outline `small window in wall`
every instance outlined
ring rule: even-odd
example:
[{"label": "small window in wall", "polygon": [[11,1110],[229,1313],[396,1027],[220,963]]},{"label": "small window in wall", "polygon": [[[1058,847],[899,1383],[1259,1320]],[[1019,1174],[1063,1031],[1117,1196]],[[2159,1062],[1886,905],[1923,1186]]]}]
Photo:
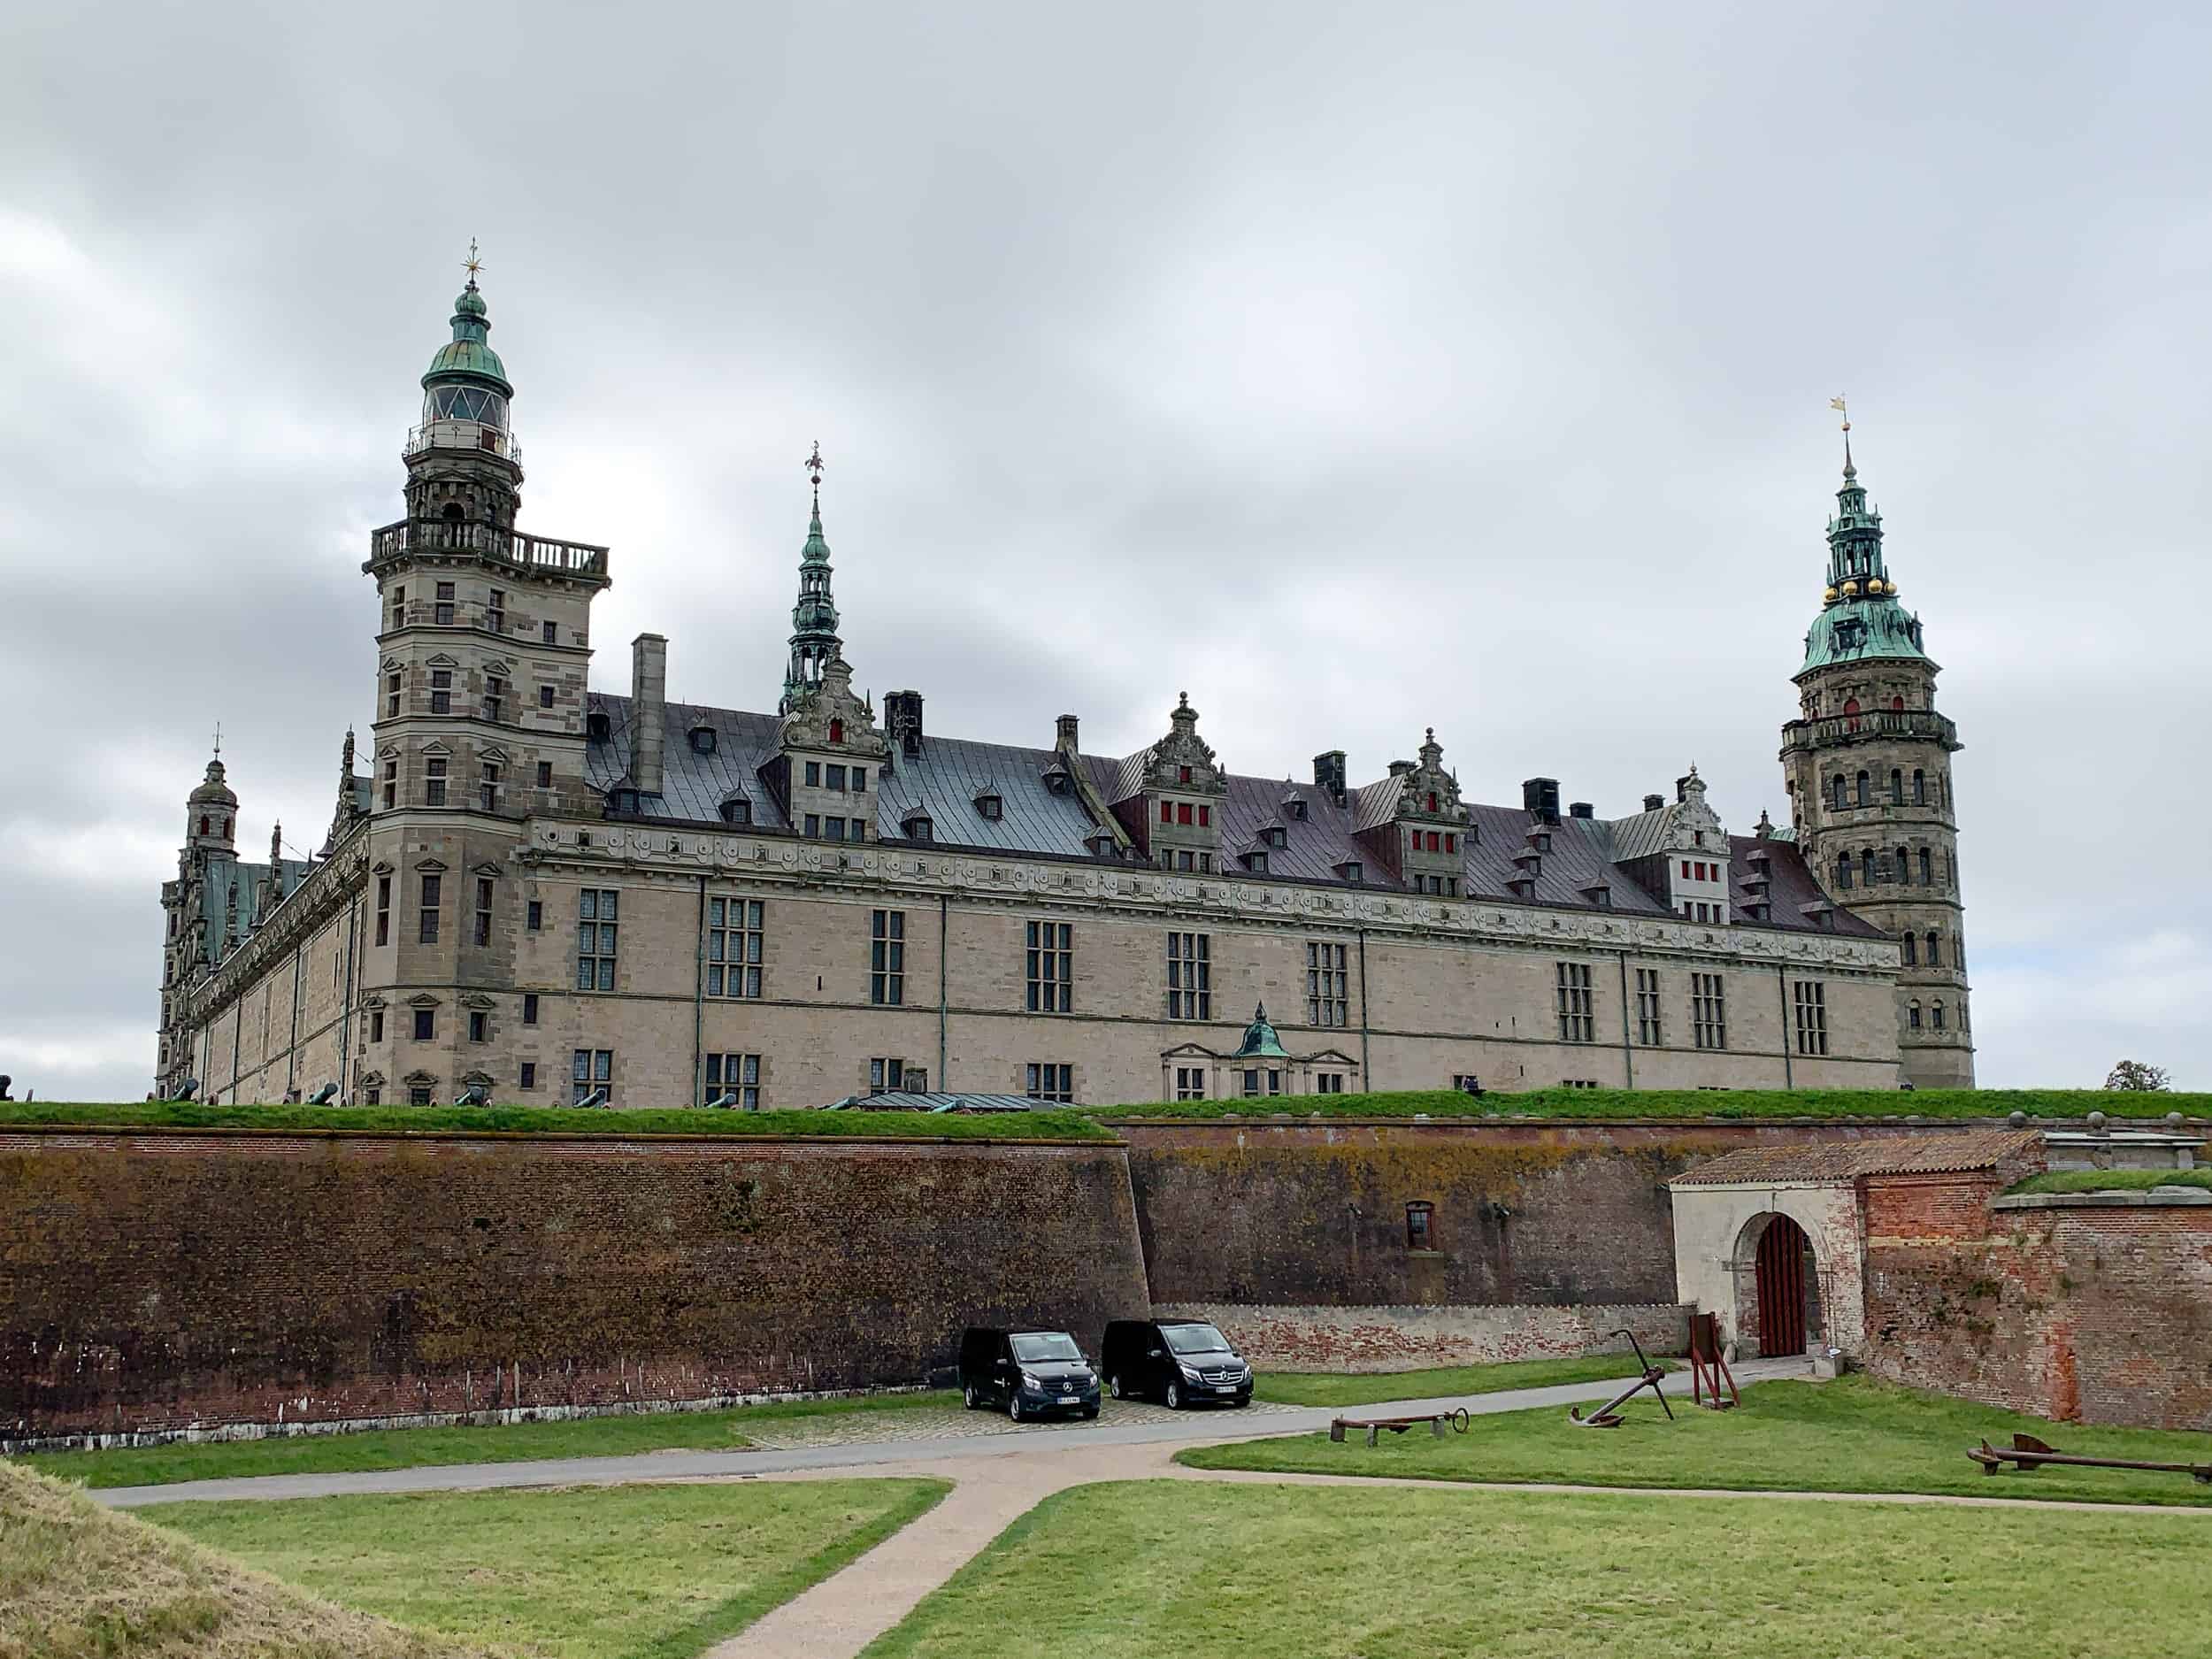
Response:
[{"label": "small window in wall", "polygon": [[900,1090],[905,1086],[905,1064],[902,1059],[895,1057],[877,1057],[869,1061],[869,1093],[877,1094]]},{"label": "small window in wall", "polygon": [[476,905],[474,918],[474,943],[480,947],[488,946],[492,940],[495,887],[493,880],[488,878],[479,878],[476,887]]},{"label": "small window in wall", "polygon": [[762,966],[764,957],[764,902],[756,900],[713,898],[709,901],[707,949],[707,996],[755,999],[762,995]]},{"label": "small window in wall", "polygon": [[482,1010],[471,1010],[467,1018],[468,1039],[471,1042],[480,1043],[488,1040],[488,1017],[487,1012]]},{"label": "small window in wall", "polygon": [[521,1019],[525,1026],[534,1026],[539,1023],[540,999],[538,994],[531,993],[523,995]]},{"label": "small window in wall", "polygon": [[904,911],[893,910],[875,910],[872,913],[870,1001],[879,1006],[903,1005]]},{"label": "small window in wall", "polygon": [[1426,1202],[1413,1202],[1406,1205],[1406,1232],[1407,1246],[1409,1250],[1426,1251],[1436,1248],[1433,1205]]},{"label": "small window in wall", "polygon": [[555,700],[555,688],[550,683],[540,685],[538,688],[538,705],[541,710],[549,710],[553,708]]},{"label": "small window in wall", "polygon": [[1025,1067],[1025,1094],[1031,1099],[1055,1103],[1071,1103],[1075,1099],[1071,1064],[1058,1063],[1030,1063]]},{"label": "small window in wall", "polygon": [[615,987],[618,926],[618,891],[586,888],[580,893],[576,989],[612,991]]},{"label": "small window in wall", "polygon": [[425,800],[426,806],[443,807],[447,803],[447,761],[443,757],[431,757],[425,761]]},{"label": "small window in wall", "polygon": [[1202,1100],[1207,1098],[1207,1071],[1202,1067],[1178,1067],[1175,1071],[1175,1098],[1179,1101],[1191,1100]]},{"label": "small window in wall", "polygon": [[1345,1093],[1345,1074],[1339,1072],[1321,1072],[1315,1075],[1315,1093],[1326,1094]]},{"label": "small window in wall", "polygon": [[1917,949],[1916,935],[1909,931],[1901,935],[1901,964],[1906,966],[1917,965]]},{"label": "small window in wall", "polygon": [[411,1086],[409,1090],[408,1104],[418,1106],[427,1106],[433,1103],[432,1089],[426,1086]]},{"label": "small window in wall", "polygon": [[434,622],[437,626],[452,626],[455,619],[455,586],[454,582],[442,581],[435,584]]},{"label": "small window in wall", "polygon": [[420,1041],[434,1041],[435,1032],[435,1010],[427,1008],[413,1010],[412,1029],[414,1040]]},{"label": "small window in wall", "polygon": [[1279,1068],[1258,1069],[1246,1069],[1242,1073],[1243,1094],[1248,1098],[1279,1095],[1282,1093],[1283,1073]]},{"label": "small window in wall", "polygon": [[1923,1028],[1923,1011],[1921,1004],[1916,999],[1909,1003],[1908,1011],[1908,1025],[1909,1029],[1917,1031]]},{"label": "small window in wall", "polygon": [[611,1079],[613,1052],[609,1050],[579,1049],[572,1051],[572,1102],[580,1102],[596,1091],[605,1091],[603,1104],[612,1105]]},{"label": "small window in wall", "polygon": [[1946,1010],[1943,1002],[1938,1001],[1932,1005],[1932,1022],[1933,1029],[1941,1030],[1946,1028]]},{"label": "small window in wall", "polygon": [[841,744],[844,741],[844,726],[841,718],[832,718],[828,727],[828,741],[833,744]]},{"label": "small window in wall", "polygon": [[1824,1002],[1824,984],[1819,981],[1800,980],[1793,983],[1796,1048],[1799,1054],[1809,1056],[1825,1056],[1828,1051],[1828,1037]]},{"label": "small window in wall", "polygon": [[374,943],[380,947],[388,944],[390,936],[391,879],[388,874],[377,879],[375,909]]},{"label": "small window in wall", "polygon": [[541,640],[544,644],[557,644],[557,630],[556,622],[548,620],[541,623]]},{"label": "small window in wall", "polygon": [[761,1056],[757,1054],[726,1053],[705,1056],[705,1095],[710,1103],[726,1096],[733,1097],[733,1104],[745,1110],[758,1110],[760,1104]]},{"label": "small window in wall", "polygon": [[523,1092],[534,1091],[537,1084],[537,1067],[535,1062],[524,1062],[520,1064],[518,1087]]},{"label": "small window in wall", "polygon": [[419,911],[419,942],[426,944],[439,942],[442,894],[442,877],[435,873],[425,873],[420,879],[420,895]]},{"label": "small window in wall", "polygon": [[380,1087],[371,1087],[365,1091],[365,1103],[373,1106],[381,1104],[381,1092]]},{"label": "small window in wall", "polygon": [[369,1039],[372,1043],[380,1043],[384,1037],[384,1010],[379,1009],[370,1010]]}]

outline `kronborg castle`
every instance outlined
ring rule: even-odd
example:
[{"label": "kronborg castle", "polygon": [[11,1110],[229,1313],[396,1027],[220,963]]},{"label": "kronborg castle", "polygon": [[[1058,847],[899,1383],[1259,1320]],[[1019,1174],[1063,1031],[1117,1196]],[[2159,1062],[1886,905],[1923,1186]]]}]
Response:
[{"label": "kronborg castle", "polygon": [[218,757],[189,796],[176,879],[165,883],[157,1093],[219,1101],[451,1102],[812,1107],[883,1088],[957,1089],[1089,1102],[1426,1087],[1965,1086],[1973,1080],[1949,757],[1961,744],[1933,702],[1937,670],[1884,562],[1881,523],[1847,455],[1824,583],[1781,742],[1793,823],[1730,834],[1694,771],[1625,817],[1604,818],[1535,778],[1510,806],[1469,802],[1418,710],[1405,716],[1415,757],[1363,783],[1327,749],[1302,782],[1232,772],[1179,700],[1152,745],[1124,757],[1086,752],[1074,714],[1016,744],[938,735],[916,690],[862,698],[842,657],[818,492],[800,558],[788,664],[772,713],[671,703],[663,636],[636,638],[626,696],[589,689],[592,601],[612,578],[609,550],[523,531],[507,379],[472,276],[429,369],[405,452],[405,515],[370,537],[379,631],[372,749],[362,771],[348,733],[327,839],[313,860],[237,856],[238,803]]}]

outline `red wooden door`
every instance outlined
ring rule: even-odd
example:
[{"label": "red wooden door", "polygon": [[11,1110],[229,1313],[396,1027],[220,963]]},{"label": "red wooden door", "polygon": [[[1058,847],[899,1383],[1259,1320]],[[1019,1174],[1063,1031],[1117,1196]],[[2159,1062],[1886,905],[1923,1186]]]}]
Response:
[{"label": "red wooden door", "polygon": [[1797,1356],[1806,1351],[1804,1262],[1809,1241],[1800,1226],[1786,1217],[1777,1216],[1762,1233],[1756,1251],[1756,1277],[1761,1353],[1763,1356]]}]

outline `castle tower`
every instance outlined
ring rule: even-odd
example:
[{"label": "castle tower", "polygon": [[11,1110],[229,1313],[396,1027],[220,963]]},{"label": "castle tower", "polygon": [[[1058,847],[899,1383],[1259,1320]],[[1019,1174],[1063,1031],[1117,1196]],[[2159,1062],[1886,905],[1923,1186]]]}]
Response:
[{"label": "castle tower", "polygon": [[812,514],[802,554],[798,597],[794,607],[789,662],[779,713],[787,715],[822,681],[827,666],[841,655],[841,642],[837,633],[839,618],[832,593],[830,552],[825,538],[819,507],[820,474],[824,466],[818,442],[806,465],[812,480]]},{"label": "castle tower", "polygon": [[209,953],[205,935],[206,870],[211,864],[237,859],[234,841],[238,800],[227,784],[219,744],[202,780],[188,795],[184,840],[179,850],[177,878],[162,884],[162,902],[165,916],[155,1093],[171,1098],[192,1071],[192,1056],[183,1029],[183,1003],[187,990]]},{"label": "castle tower", "polygon": [[1784,726],[1781,754],[1797,840],[1806,859],[1835,902],[1897,937],[1902,954],[1897,1010],[1903,1079],[1918,1087],[1971,1087],[1974,1080],[1950,757],[1962,747],[1952,722],[1935,709],[1937,664],[1925,654],[1921,621],[1904,609],[1885,562],[1881,515],[1870,506],[1851,457],[1847,420],[1843,482],[1828,530],[1830,557],[1822,609],[1807,636],[1804,663],[1794,678],[1801,693],[1801,717]]},{"label": "castle tower", "polygon": [[381,618],[371,790],[372,811],[414,808],[489,814],[510,819],[582,805],[590,601],[609,584],[607,549],[521,534],[515,526],[524,472],[509,420],[512,388],[488,339],[489,324],[472,244],[467,285],[455,303],[450,337],[423,375],[421,422],[409,433],[404,452],[406,518],[373,533],[371,556],[362,568],[379,583]]},{"label": "castle tower", "polygon": [[851,689],[852,668],[842,657],[830,584],[831,569],[818,502],[822,466],[818,443],[806,463],[812,482],[813,499],[808,537],[803,544],[786,681],[780,705],[779,752],[772,785],[794,825],[806,836],[855,841],[872,841],[877,830],[874,804],[890,751],[870,702]]}]

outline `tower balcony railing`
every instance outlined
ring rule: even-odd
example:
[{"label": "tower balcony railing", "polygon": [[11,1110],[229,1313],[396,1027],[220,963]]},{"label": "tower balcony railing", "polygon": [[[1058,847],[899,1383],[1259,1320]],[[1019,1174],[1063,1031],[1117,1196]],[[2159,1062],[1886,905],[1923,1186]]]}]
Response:
[{"label": "tower balcony railing", "polygon": [[500,455],[519,467],[522,463],[522,450],[511,432],[487,423],[465,419],[443,419],[423,423],[409,429],[403,454],[411,457],[434,449],[451,449]]},{"label": "tower balcony railing", "polygon": [[602,578],[608,576],[608,548],[534,535],[480,521],[408,518],[372,532],[371,567],[411,554],[432,553],[467,553],[529,570]]},{"label": "tower balcony railing", "polygon": [[1872,710],[1791,722],[1785,726],[1783,753],[1895,738],[1933,739],[1948,750],[1960,749],[1955,722],[1932,710]]}]

